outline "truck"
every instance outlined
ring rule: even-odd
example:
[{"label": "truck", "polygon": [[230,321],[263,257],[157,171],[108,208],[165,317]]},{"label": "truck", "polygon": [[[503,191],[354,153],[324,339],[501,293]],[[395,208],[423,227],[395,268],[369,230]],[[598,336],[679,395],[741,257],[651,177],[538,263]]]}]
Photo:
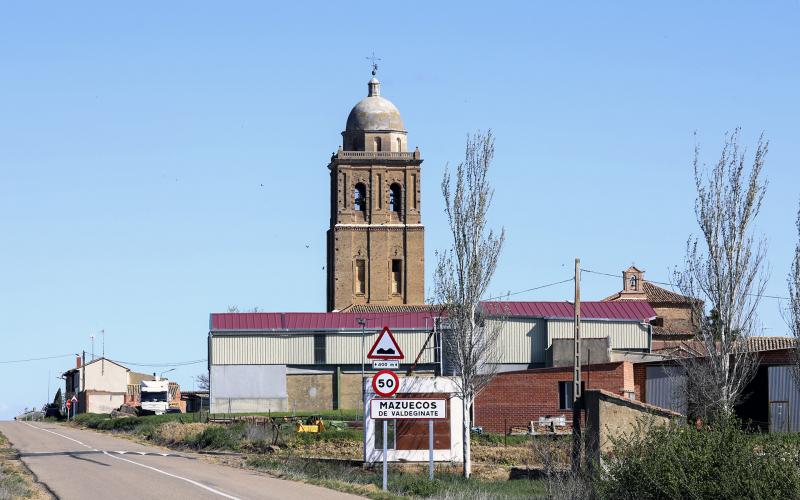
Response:
[{"label": "truck", "polygon": [[142,380],[140,383],[140,414],[153,414],[160,415],[168,412],[170,408],[169,381],[156,376],[155,380]]}]

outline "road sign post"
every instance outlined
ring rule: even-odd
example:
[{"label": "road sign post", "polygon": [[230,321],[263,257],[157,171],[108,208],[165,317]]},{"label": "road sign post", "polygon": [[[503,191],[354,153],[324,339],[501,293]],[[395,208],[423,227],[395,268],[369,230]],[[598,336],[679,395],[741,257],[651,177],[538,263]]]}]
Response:
[{"label": "road sign post", "polygon": [[429,421],[429,478],[432,482],[434,478],[434,422],[432,418]]},{"label": "road sign post", "polygon": [[383,462],[382,483],[383,491],[387,491],[388,481],[388,474],[387,455],[388,451],[387,442],[387,436],[388,432],[387,427],[387,420],[383,419]]}]

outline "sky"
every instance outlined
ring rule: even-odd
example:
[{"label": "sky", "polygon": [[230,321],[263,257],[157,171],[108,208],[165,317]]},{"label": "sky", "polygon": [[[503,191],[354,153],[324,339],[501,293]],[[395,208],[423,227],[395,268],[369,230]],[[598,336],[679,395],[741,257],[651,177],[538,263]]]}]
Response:
[{"label": "sky", "polygon": [[[366,95],[370,53],[378,55],[382,94],[398,106],[409,134],[409,146],[422,150],[422,214],[426,229],[426,290],[431,291],[434,252],[449,245],[439,184],[446,166],[460,162],[467,134],[491,128],[496,136],[496,154],[490,177],[495,189],[490,225],[505,228],[508,237],[490,293],[515,292],[570,278],[575,256],[586,269],[618,275],[634,262],[650,280],[667,281],[683,260],[687,237],[697,231],[691,161],[696,140],[704,162],[715,163],[726,131],[742,126],[741,141],[753,150],[762,130],[771,143],[764,172],[770,184],[756,230],[768,240],[769,294],[782,296],[797,235],[793,225],[800,196],[799,2],[463,2],[183,2],[3,3],[0,13],[0,419],[11,418],[26,407],[41,406],[63,382],[57,377],[75,364],[71,353],[101,349],[99,331],[105,331],[105,354],[141,372],[165,371],[171,363],[205,360],[209,315],[234,306],[271,311],[323,311],[325,307],[325,233],[329,221],[328,160],[339,145],[349,109]],[[621,277],[583,274],[583,300],[600,299],[622,288]],[[766,336],[787,334],[778,299],[764,299],[758,309]],[[513,296],[520,300],[571,300],[571,282]],[[168,375],[188,389],[206,366],[203,362],[177,368]],[[51,356],[57,359],[14,363],[10,361]]]}]

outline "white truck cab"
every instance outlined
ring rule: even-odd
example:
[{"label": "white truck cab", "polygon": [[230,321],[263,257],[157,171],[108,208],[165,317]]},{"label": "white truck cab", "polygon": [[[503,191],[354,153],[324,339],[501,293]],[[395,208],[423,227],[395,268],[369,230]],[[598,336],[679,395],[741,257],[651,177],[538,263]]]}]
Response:
[{"label": "white truck cab", "polygon": [[165,379],[161,379],[157,376],[155,380],[141,380],[140,385],[141,409],[143,414],[152,413],[159,415],[166,413],[169,407],[169,381]]}]

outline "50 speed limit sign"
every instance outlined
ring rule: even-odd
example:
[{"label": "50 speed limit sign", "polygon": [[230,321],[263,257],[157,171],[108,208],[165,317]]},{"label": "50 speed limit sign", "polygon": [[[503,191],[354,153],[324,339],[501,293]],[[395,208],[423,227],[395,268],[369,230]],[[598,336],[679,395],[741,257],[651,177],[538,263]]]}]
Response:
[{"label": "50 speed limit sign", "polygon": [[382,397],[391,397],[399,390],[399,378],[392,370],[381,370],[374,375],[372,379],[372,387],[376,394]]}]

